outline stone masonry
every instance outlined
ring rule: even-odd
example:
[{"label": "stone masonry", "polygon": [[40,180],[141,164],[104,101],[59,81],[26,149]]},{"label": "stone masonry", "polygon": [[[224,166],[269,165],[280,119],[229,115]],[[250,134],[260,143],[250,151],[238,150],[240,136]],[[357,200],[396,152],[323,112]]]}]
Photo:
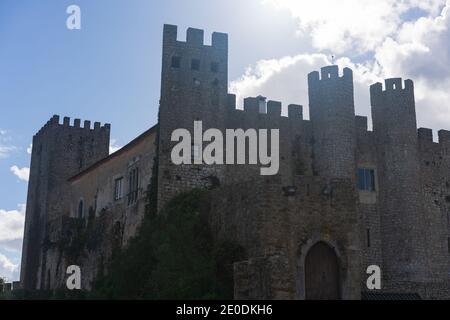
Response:
[{"label": "stone masonry", "polygon": [[[108,272],[104,268],[114,251],[127,245],[128,240],[137,234],[145,209],[145,197],[155,159],[158,163],[158,209],[162,208],[175,195],[198,187],[211,189],[204,203],[215,238],[235,241],[245,249],[246,259],[234,264],[234,289],[236,299],[361,299],[361,293],[366,292],[367,268],[374,264],[382,269],[382,289],[377,293],[418,294],[425,299],[450,299],[450,131],[439,131],[439,143],[434,142],[431,129],[417,128],[413,81],[396,78],[372,85],[370,91],[374,131],[368,131],[368,118],[355,115],[352,69],[329,66],[308,74],[310,120],[304,120],[302,105],[289,104],[287,117],[282,115],[282,103],[259,97],[245,98],[242,110],[234,95],[228,93],[228,35],[213,32],[211,45],[204,44],[204,31],[188,28],[186,41],[177,40],[177,26],[165,25],[163,38],[161,95],[158,124],[114,154],[108,155],[110,126],[96,123],[93,129],[87,121],[82,129],[78,120],[71,126],[67,117],[61,125],[57,115],[34,137],[22,263],[21,284],[25,289],[55,289],[64,285],[65,269],[69,264],[79,264],[84,271],[83,288],[89,289],[99,272]],[[171,160],[171,150],[176,143],[171,141],[172,131],[182,128],[194,132],[194,121],[202,121],[204,129],[280,129],[280,170],[276,176],[261,177],[259,165],[174,165]],[[74,227],[91,229],[96,236],[88,241],[90,249],[79,255],[64,254],[65,245],[76,243]],[[201,150],[205,144],[193,141],[192,150]]]}]

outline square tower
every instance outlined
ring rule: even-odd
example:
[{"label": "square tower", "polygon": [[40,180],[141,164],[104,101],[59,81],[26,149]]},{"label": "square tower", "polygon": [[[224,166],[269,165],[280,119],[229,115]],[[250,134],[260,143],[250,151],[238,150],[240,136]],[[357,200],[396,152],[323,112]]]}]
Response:
[{"label": "square tower", "polygon": [[[175,166],[171,160],[171,150],[178,142],[171,142],[171,134],[178,129],[185,129],[191,132],[193,139],[194,121],[202,121],[204,131],[210,128],[224,129],[228,96],[228,35],[221,33],[213,33],[211,45],[204,45],[204,30],[188,28],[185,42],[177,40],[177,27],[172,25],[165,25],[163,38],[162,72],[159,120],[159,145],[158,206],[160,207],[176,194],[197,187],[207,186],[212,179],[216,181],[221,178],[223,169],[215,166],[189,165]],[[198,152],[203,146],[192,144],[192,153]]]}]

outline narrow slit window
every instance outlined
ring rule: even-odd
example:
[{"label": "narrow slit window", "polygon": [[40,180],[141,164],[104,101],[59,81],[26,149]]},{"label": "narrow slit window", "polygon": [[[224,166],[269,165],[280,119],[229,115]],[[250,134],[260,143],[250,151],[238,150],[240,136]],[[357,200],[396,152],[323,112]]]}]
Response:
[{"label": "narrow slit window", "polygon": [[370,229],[367,229],[367,247],[370,248],[371,246],[371,238]]},{"label": "narrow slit window", "polygon": [[84,205],[83,200],[80,200],[78,206],[78,218],[81,219],[84,217]]}]

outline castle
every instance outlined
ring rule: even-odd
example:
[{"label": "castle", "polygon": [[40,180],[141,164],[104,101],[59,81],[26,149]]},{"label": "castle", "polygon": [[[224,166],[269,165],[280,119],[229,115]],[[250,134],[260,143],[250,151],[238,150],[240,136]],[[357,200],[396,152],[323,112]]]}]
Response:
[{"label": "castle", "polygon": [[[246,251],[246,260],[234,263],[234,290],[236,299],[360,299],[371,294],[366,285],[368,266],[380,266],[382,273],[382,289],[374,294],[417,295],[424,299],[450,299],[450,131],[439,131],[439,143],[433,142],[432,129],[417,129],[413,81],[396,78],[372,85],[370,89],[374,131],[368,131],[368,118],[355,115],[353,80],[352,70],[345,68],[340,76],[338,66],[329,66],[308,74],[310,120],[304,120],[302,105],[288,105],[288,116],[282,116],[282,103],[259,97],[245,99],[243,111],[236,108],[236,96],[228,93],[228,36],[222,33],[213,33],[211,45],[204,45],[204,31],[188,28],[186,41],[177,41],[177,26],[164,25],[159,123],[115,153],[109,155],[110,126],[75,120],[73,125],[67,117],[61,122],[56,115],[34,136],[26,216],[21,275],[21,285],[26,289],[51,289],[64,286],[67,266],[75,263],[82,268],[82,288],[88,289],[98,273],[118,247],[124,247],[137,231],[145,213],[146,193],[157,161],[157,205],[159,209],[177,194],[198,187],[209,188],[210,224],[216,238],[236,240]],[[262,177],[258,165],[176,165],[171,162],[172,132],[179,128],[192,129],[195,120],[202,120],[203,128],[232,129],[280,129],[280,170],[276,176]],[[88,227],[90,218],[98,221],[88,240],[83,254],[67,254],[67,244],[74,240],[74,234]]]}]

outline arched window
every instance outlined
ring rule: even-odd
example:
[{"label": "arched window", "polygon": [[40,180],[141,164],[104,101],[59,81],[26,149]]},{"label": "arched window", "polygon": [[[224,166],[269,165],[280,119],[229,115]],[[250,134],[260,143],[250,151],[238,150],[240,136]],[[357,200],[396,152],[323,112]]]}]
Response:
[{"label": "arched window", "polygon": [[84,217],[84,205],[83,200],[81,200],[79,201],[78,210],[78,218],[81,219]]}]

